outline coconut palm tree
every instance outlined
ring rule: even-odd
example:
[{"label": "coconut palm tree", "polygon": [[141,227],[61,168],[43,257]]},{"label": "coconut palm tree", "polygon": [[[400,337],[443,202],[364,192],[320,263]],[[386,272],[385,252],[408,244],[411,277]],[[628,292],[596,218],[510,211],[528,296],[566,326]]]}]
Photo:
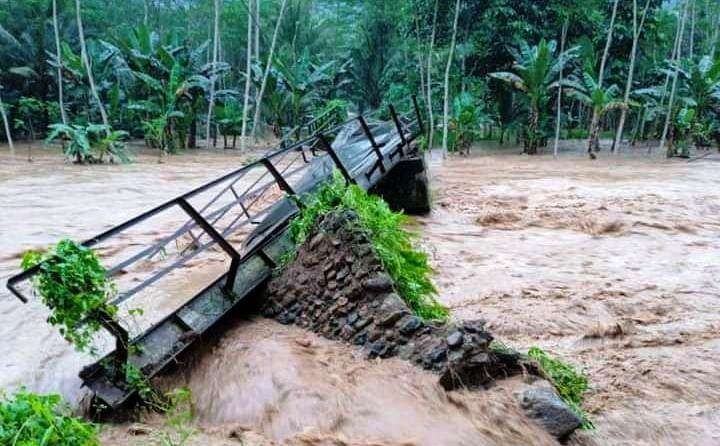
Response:
[{"label": "coconut palm tree", "polygon": [[575,57],[578,48],[567,49],[562,55],[556,53],[556,41],[547,42],[543,38],[537,46],[531,47],[526,43],[522,44],[519,52],[514,52],[515,61],[511,72],[493,72],[489,76],[507,83],[517,90],[526,98],[529,110],[525,146],[525,152],[529,154],[536,154],[543,133],[540,125],[547,110],[553,88],[555,88],[560,84],[557,80],[562,67]]}]

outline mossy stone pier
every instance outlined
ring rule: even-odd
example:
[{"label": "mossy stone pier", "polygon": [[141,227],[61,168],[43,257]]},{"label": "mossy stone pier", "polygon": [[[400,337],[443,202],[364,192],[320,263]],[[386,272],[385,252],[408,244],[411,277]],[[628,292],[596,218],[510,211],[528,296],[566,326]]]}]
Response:
[{"label": "mossy stone pier", "polygon": [[381,196],[394,211],[401,211],[409,215],[421,215],[429,213],[431,208],[431,203],[426,163],[422,156],[413,156],[401,160],[370,192]]}]

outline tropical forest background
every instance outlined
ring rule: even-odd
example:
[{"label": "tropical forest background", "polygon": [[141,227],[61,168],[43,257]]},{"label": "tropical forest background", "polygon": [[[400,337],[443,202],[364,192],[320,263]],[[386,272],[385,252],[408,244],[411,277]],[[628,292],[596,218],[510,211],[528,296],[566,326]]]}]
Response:
[{"label": "tropical forest background", "polygon": [[210,147],[244,150],[260,138],[285,138],[310,121],[334,122],[392,104],[404,111],[412,110],[414,95],[429,130],[422,138],[423,145],[462,153],[480,139],[492,139],[530,154],[557,149],[558,139],[573,139],[591,154],[599,150],[628,150],[639,145],[674,156],[720,143],[720,3],[716,0],[57,0],[0,0],[0,109],[3,119],[0,135],[11,147],[19,141],[60,141],[69,160],[77,162],[130,161],[127,141],[140,140],[160,154]]}]

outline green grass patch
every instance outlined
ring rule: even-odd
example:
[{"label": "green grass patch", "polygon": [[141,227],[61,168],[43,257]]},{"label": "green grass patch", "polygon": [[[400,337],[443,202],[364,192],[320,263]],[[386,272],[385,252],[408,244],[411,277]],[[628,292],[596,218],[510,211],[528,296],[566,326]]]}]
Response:
[{"label": "green grass patch", "polygon": [[22,390],[10,397],[0,396],[0,444],[11,446],[39,446],[43,445],[62,446],[100,446],[96,426],[83,420],[71,416],[70,408],[64,403],[59,395],[40,395]]},{"label": "green grass patch", "polygon": [[427,320],[446,320],[450,312],[434,298],[437,292],[430,278],[432,271],[428,263],[427,255],[414,247],[413,242],[415,235],[403,228],[406,218],[403,214],[392,211],[384,200],[378,197],[372,196],[356,185],[347,185],[342,177],[336,173],[331,181],[321,186],[319,190],[304,201],[305,205],[300,214],[290,222],[290,234],[297,247],[308,238],[319,218],[334,210],[347,209],[355,211],[358,215],[361,228],[366,231],[377,255],[386,271],[394,281],[399,294],[417,315]]},{"label": "green grass patch", "polygon": [[563,400],[583,421],[581,429],[594,429],[594,425],[582,408],[582,404],[585,392],[589,391],[589,384],[587,376],[580,372],[576,371],[574,367],[550,356],[544,351],[536,346],[529,349],[527,356],[537,361],[544,374],[552,383]]}]

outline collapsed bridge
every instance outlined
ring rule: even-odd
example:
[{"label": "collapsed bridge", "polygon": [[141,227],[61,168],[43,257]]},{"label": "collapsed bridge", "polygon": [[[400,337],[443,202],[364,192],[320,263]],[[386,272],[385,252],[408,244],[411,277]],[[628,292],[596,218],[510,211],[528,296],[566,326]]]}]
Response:
[{"label": "collapsed bridge", "polygon": [[[95,396],[111,408],[117,408],[127,401],[137,390],[127,381],[125,372],[129,364],[148,377],[156,375],[224,316],[265,284],[285,252],[291,247],[286,224],[303,206],[303,199],[337,171],[349,182],[368,190],[384,191],[389,201],[412,212],[427,207],[427,190],[413,183],[415,176],[423,170],[422,161],[415,158],[415,141],[424,129],[417,102],[413,97],[408,113],[400,114],[391,105],[384,116],[381,111],[354,118],[326,130],[313,131],[306,138],[272,152],[260,159],[230,172],[83,242],[83,246],[96,249],[119,291],[109,303],[121,309],[117,318],[101,317],[100,323],[108,333],[103,358],[82,370],[80,377]],[[31,279],[41,271],[40,264],[8,279],[7,287],[21,302],[27,302],[31,291]],[[408,196],[418,198],[415,204]]]}]

